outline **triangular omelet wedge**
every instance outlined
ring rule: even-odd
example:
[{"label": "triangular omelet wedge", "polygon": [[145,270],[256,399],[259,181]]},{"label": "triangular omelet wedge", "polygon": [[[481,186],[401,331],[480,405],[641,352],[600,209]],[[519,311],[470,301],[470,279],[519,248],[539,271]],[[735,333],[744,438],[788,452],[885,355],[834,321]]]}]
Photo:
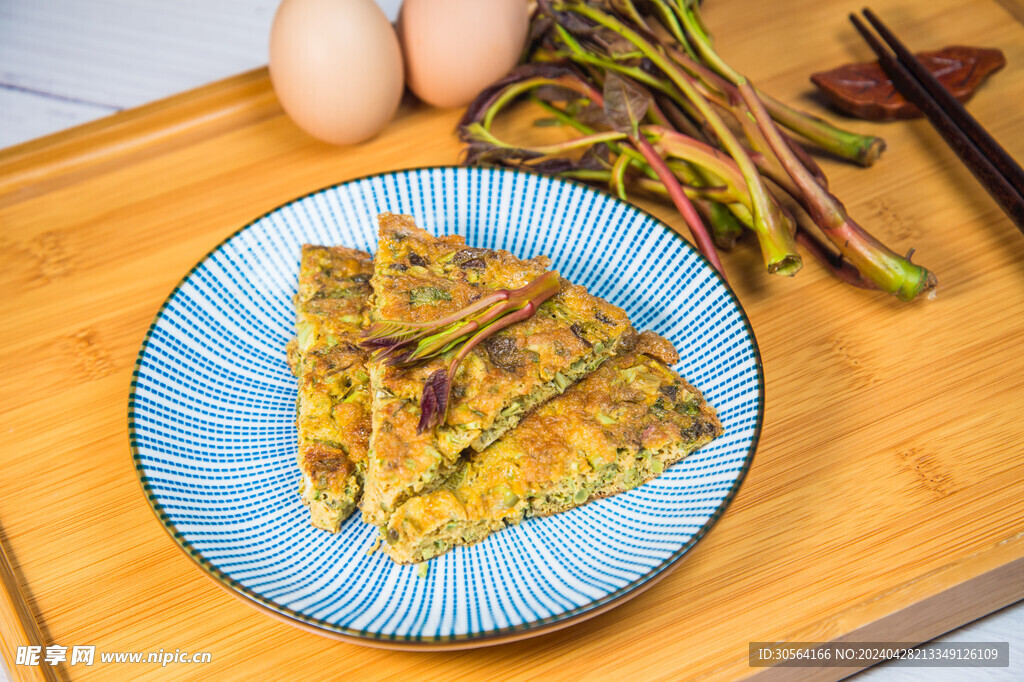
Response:
[{"label": "triangular omelet wedge", "polygon": [[398,563],[420,562],[447,552],[455,546],[476,543],[496,531],[529,517],[549,515],[641,485],[722,433],[720,421],[699,392],[665,365],[678,360],[669,342],[650,332],[643,332],[634,351],[618,355],[560,395],[533,411],[515,428],[486,449],[461,462],[443,486],[405,501],[389,518],[382,548]]},{"label": "triangular omelet wedge", "polygon": [[295,301],[297,316],[297,337],[288,347],[289,363],[298,379],[297,421],[298,439],[298,462],[302,475],[299,495],[309,508],[313,526],[336,533],[341,523],[356,508],[361,492],[371,427],[369,380],[366,365],[368,353],[359,347],[360,335],[368,310],[373,263],[369,254],[349,248],[305,245],[302,250],[298,291]]},{"label": "triangular omelet wedge", "polygon": [[[636,334],[623,310],[587,293],[585,289],[562,279],[559,293],[541,305],[533,316],[494,335],[472,351],[460,365],[453,382],[445,421],[439,427],[418,434],[419,405],[426,378],[439,369],[446,368],[454,351],[409,369],[399,369],[373,359],[370,364],[373,428],[362,509],[365,521],[382,527],[394,508],[412,495],[437,486],[446,478],[467,446],[480,451],[516,424],[530,409],[559,394],[616,352],[635,344]],[[521,288],[547,271],[547,259],[522,260],[505,251],[470,248],[458,236],[433,237],[406,216],[383,214],[380,218],[379,248],[376,255],[371,313],[375,321],[429,322],[457,312],[493,290]]]}]

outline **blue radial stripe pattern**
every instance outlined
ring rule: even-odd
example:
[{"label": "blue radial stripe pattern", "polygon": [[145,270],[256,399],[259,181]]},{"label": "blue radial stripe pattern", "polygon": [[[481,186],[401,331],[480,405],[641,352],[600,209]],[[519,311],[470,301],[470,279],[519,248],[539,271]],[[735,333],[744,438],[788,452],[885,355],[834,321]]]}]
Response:
[{"label": "blue radial stripe pattern", "polygon": [[[672,565],[706,532],[730,502],[751,462],[763,417],[763,376],[751,328],[730,290],[691,246],[647,213],[582,185],[515,171],[446,167],[409,170],[369,177],[318,191],[265,215],[228,238],[190,272],[169,297],[148,332],[138,358],[129,404],[132,455],[145,495],[169,534],[202,568],[224,584],[268,608],[324,630],[369,640],[428,644],[489,639],[534,630],[574,618],[626,596]],[[295,382],[285,363],[284,346],[292,336],[300,248],[303,243],[339,244],[374,252],[377,214],[385,211],[413,214],[418,224],[434,234],[460,233],[472,246],[506,249],[523,258],[545,253],[562,275],[625,309],[638,329],[652,329],[671,340],[682,356],[675,368],[703,392],[722,420],[726,434],[645,486],[553,517],[534,519],[431,561],[425,577],[415,566],[397,566],[381,553],[369,554],[376,533],[355,516],[335,536],[313,529],[297,494]]]}]

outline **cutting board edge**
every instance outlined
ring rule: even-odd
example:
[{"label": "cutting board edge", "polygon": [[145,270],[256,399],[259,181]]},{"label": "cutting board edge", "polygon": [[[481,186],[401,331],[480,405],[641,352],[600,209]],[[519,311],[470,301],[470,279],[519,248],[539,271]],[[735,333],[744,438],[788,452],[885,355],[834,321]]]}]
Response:
[{"label": "cutting board edge", "polygon": [[[927,642],[1024,599],[1024,532],[1018,532],[999,541],[982,550],[948,563],[891,589],[870,596],[844,610],[789,633],[779,643],[806,642],[898,642],[919,644]],[[714,675],[744,674],[759,680],[788,679],[796,670],[787,667],[749,668],[749,657],[745,654],[709,674]],[[864,668],[822,668],[800,668],[800,680],[835,680],[839,671],[844,678]],[[854,626],[847,632],[836,632],[845,626]]]},{"label": "cutting board edge", "polygon": [[7,206],[71,184],[87,173],[94,173],[198,142],[215,135],[283,113],[271,86],[267,67],[261,67],[147,104],[0,150],[0,206]]}]

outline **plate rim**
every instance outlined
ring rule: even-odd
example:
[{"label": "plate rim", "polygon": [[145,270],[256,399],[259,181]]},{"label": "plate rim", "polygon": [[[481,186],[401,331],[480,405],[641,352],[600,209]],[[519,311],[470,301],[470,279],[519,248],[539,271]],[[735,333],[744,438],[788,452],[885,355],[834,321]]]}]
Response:
[{"label": "plate rim", "polygon": [[[649,211],[585,183],[526,170],[500,167],[470,167],[454,164],[411,167],[367,174],[324,186],[289,200],[264,212],[222,239],[194,264],[167,295],[147,328],[134,363],[128,395],[127,421],[131,462],[138,483],[149,508],[176,546],[209,579],[226,591],[257,610],[301,629],[338,640],[371,647],[402,650],[455,650],[488,646],[536,636],[567,627],[604,613],[639,595],[671,573],[695,545],[713,528],[734,500],[751,467],[759,442],[764,421],[765,385],[761,354],[750,319],[731,286],[703,255],[686,239]],[[446,170],[454,170],[485,175],[505,173],[533,176],[555,183],[565,183],[638,212],[671,233],[685,249],[689,249],[721,284],[738,311],[751,342],[758,386],[758,408],[754,432],[738,476],[718,507],[689,541],[643,576],[600,598],[559,614],[517,625],[492,629],[485,632],[430,637],[373,633],[331,624],[275,603],[236,581],[216,567],[188,542],[173,524],[152,492],[140,458],[135,425],[136,394],[140,368],[155,330],[170,303],[198,269],[234,238],[274,213],[314,196],[348,185],[384,177]]]}]

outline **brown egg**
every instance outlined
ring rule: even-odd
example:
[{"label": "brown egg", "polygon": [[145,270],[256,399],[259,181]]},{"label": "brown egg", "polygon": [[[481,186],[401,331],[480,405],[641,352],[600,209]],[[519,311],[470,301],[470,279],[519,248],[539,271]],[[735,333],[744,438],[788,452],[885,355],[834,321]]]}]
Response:
[{"label": "brown egg", "polygon": [[440,107],[456,107],[469,103],[479,91],[506,74],[517,62],[524,47],[528,29],[528,6],[526,0],[405,0],[398,21],[398,28],[405,58],[407,84],[413,92],[425,102]]},{"label": "brown egg", "polygon": [[276,13],[271,33],[269,66],[272,83],[283,108],[299,127],[315,137],[336,144],[351,144],[367,139],[381,130],[395,113],[404,89],[404,74],[400,47],[394,30],[381,10],[373,0],[283,0]]}]

